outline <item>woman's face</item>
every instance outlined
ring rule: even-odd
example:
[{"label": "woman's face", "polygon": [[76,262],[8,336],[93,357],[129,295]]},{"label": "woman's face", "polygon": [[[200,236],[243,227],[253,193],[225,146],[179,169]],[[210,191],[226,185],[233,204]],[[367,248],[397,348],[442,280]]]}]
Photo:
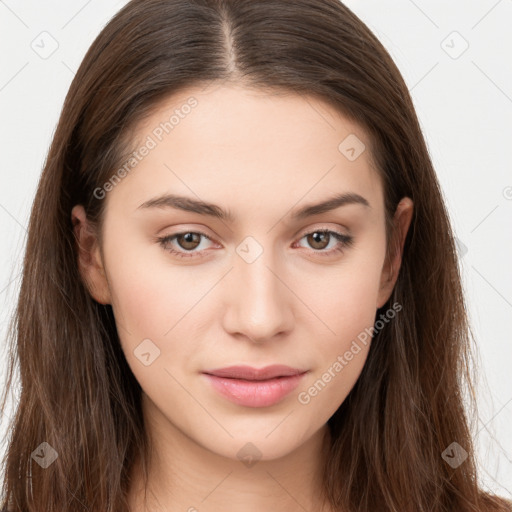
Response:
[{"label": "woman's face", "polygon": [[[246,445],[263,459],[274,459],[294,450],[321,429],[344,400],[358,378],[367,357],[376,310],[388,300],[394,281],[387,284],[383,186],[371,166],[369,141],[363,131],[320,100],[296,95],[274,95],[233,86],[219,86],[206,89],[192,88],[175,95],[137,129],[135,167],[117,172],[118,177],[94,192],[106,202],[101,251],[94,249],[96,264],[86,268],[93,296],[101,303],[111,303],[125,357],[142,388],[154,425],[173,427],[207,450],[234,459]],[[289,378],[266,384],[208,377],[204,372],[236,365],[246,365],[259,369],[276,363],[306,372],[294,380]],[[329,207],[311,207],[350,193],[349,200]],[[278,391],[289,386],[287,395]]]}]

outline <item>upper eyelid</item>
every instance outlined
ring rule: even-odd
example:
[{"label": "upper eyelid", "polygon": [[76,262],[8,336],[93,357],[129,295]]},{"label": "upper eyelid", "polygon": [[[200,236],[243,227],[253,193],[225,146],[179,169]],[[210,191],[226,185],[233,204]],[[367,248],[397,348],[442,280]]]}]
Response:
[{"label": "upper eyelid", "polygon": [[342,234],[346,234],[348,237],[348,233],[341,233],[341,228],[335,228],[327,226],[319,226],[321,227],[310,228],[312,229],[307,229],[303,231],[302,230],[297,233],[303,233],[302,236],[318,231],[330,231]]},{"label": "upper eyelid", "polygon": [[[168,238],[169,239],[174,239],[179,236],[190,233],[194,233],[204,237],[214,243],[217,243],[214,236],[209,235],[200,230],[190,229],[184,229],[158,238],[159,240]],[[297,236],[300,239],[308,235],[318,231],[324,231],[333,232],[343,236],[351,237],[350,233],[342,233],[337,229],[326,226],[322,226],[309,229],[303,230],[305,231],[300,231],[294,236],[294,240]],[[194,252],[193,250],[188,252]],[[200,250],[195,252],[201,252]]]},{"label": "upper eyelid", "polygon": [[[325,230],[332,231],[349,236],[351,231],[345,226],[332,227],[325,224],[310,228],[303,228],[297,231],[293,236],[298,236],[301,232],[303,237],[304,236],[313,232]],[[162,235],[162,237],[168,237],[190,233],[195,233],[200,234],[210,239],[217,238],[217,235],[209,235],[208,233],[204,232],[202,228],[192,228],[188,229],[186,228],[167,235]],[[346,233],[341,233],[339,232],[344,229],[348,232]]]}]

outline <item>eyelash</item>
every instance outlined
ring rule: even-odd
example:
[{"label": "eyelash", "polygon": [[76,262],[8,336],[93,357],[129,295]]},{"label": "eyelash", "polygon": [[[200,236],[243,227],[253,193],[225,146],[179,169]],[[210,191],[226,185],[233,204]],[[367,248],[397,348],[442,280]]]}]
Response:
[{"label": "eyelash", "polygon": [[[313,252],[323,256],[330,256],[335,253],[342,252],[353,245],[354,240],[352,236],[347,235],[334,231],[326,229],[317,229],[304,234],[299,240],[314,233],[330,234],[339,242],[336,247],[329,250],[328,251],[312,249]],[[202,236],[208,240],[212,240],[209,236],[201,232],[193,231],[186,231],[162,237],[158,237],[156,239],[161,246],[170,253],[180,258],[185,258],[204,257],[204,251],[193,252],[179,251],[172,249],[166,248],[166,245],[178,237],[182,235],[193,233]]]}]

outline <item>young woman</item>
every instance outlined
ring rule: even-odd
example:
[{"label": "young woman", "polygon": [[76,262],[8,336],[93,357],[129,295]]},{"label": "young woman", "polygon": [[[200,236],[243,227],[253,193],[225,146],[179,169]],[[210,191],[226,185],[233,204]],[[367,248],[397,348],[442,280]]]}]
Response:
[{"label": "young woman", "polygon": [[470,336],[453,235],[441,193],[407,87],[387,52],[365,25],[338,0],[132,0],[110,21],[90,48],[69,90],[33,204],[18,308],[13,322],[8,389],[19,364],[21,391],[6,455],[3,506],[10,511],[140,512],[145,511],[425,511],[434,512],[510,510],[510,504],[479,489],[473,443],[464,401],[466,387],[471,391]]}]

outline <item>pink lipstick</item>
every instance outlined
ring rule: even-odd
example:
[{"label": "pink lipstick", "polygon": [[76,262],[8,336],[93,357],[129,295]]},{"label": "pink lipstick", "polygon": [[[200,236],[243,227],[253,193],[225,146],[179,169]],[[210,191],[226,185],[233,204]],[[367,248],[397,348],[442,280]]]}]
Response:
[{"label": "pink lipstick", "polygon": [[276,404],[297,387],[300,381],[307,371],[280,365],[273,365],[258,369],[247,366],[234,366],[204,371],[203,373],[214,389],[230,401],[239,405],[250,407],[266,407]]}]

